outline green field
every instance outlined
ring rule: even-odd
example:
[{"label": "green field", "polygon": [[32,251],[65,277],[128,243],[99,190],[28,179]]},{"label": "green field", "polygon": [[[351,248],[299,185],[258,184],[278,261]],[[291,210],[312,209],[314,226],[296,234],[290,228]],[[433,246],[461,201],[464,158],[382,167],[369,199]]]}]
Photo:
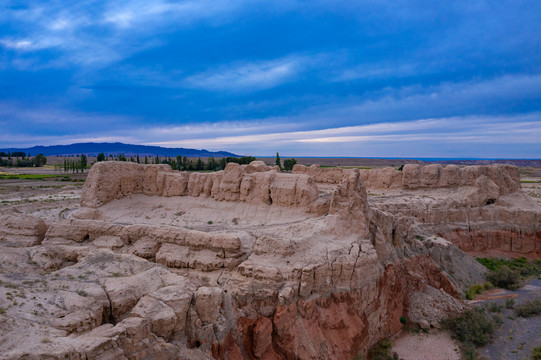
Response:
[{"label": "green field", "polygon": [[69,175],[65,175],[43,174],[22,174],[4,173],[0,173],[0,180],[43,180],[47,178],[60,178],[69,179]]}]

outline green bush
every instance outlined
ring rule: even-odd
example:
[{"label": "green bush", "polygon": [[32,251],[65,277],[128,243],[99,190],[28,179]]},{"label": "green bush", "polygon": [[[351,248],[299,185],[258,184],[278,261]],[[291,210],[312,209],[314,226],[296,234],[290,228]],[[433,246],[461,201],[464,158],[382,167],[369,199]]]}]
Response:
[{"label": "green bush", "polygon": [[467,290],[465,294],[467,300],[473,300],[475,296],[475,295],[480,294],[483,290],[484,289],[482,285],[478,284],[475,284]]},{"label": "green bush", "polygon": [[513,309],[514,307],[515,302],[514,299],[507,299],[505,303],[505,308],[508,309]]},{"label": "green bush", "polygon": [[465,295],[467,300],[471,300],[474,299],[475,295],[480,294],[484,291],[493,288],[493,287],[492,283],[488,282],[483,283],[485,284],[474,284],[470,289],[466,291]]},{"label": "green bush", "polygon": [[401,316],[400,318],[400,322],[403,324],[406,324],[407,322],[407,318],[405,316]]},{"label": "green bush", "polygon": [[529,317],[541,314],[541,300],[537,299],[538,300],[528,301],[526,302],[515,306],[515,312],[517,316],[525,317]]},{"label": "green bush", "polygon": [[393,360],[398,359],[398,355],[395,353],[391,354],[392,344],[389,339],[383,339],[371,348],[368,353],[368,360]]},{"label": "green bush", "polygon": [[504,265],[496,270],[491,272],[487,275],[487,280],[496,286],[499,287],[511,290],[515,290],[520,286],[521,278],[521,274],[519,270],[513,269],[506,265]]},{"label": "green bush", "polygon": [[501,311],[503,307],[497,303],[493,302],[488,306],[488,310],[493,313],[497,313],[501,312]]},{"label": "green bush", "polygon": [[482,346],[490,342],[496,329],[503,321],[498,315],[488,316],[483,309],[474,308],[474,309],[465,311],[465,312],[455,317],[447,319],[443,323],[444,327],[451,331],[454,337],[461,342],[465,346],[469,345]]},{"label": "green bush", "polygon": [[284,169],[287,171],[291,171],[293,167],[297,162],[296,159],[292,158],[293,159],[288,159],[284,160]]}]

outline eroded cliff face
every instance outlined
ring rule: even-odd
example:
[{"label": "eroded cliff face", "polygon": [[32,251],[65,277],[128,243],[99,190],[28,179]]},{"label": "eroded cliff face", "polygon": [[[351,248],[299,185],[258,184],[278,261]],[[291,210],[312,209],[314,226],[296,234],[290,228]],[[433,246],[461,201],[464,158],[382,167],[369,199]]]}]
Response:
[{"label": "eroded cliff face", "polygon": [[[511,224],[523,234],[539,228],[539,209],[532,203],[518,213],[517,206],[526,202],[514,167],[443,168],[439,167],[360,171],[296,166],[290,175],[256,161],[246,167],[230,163],[224,171],[213,173],[189,173],[172,171],[168,166],[105,162],[94,165],[83,188],[81,209],[69,219],[46,224],[40,218],[25,222],[6,216],[0,231],[0,239],[20,245],[3,247],[1,281],[26,299],[24,305],[8,308],[0,333],[10,335],[0,346],[0,358],[137,359],[272,359],[346,359],[365,353],[370,346],[401,329],[400,316],[405,315],[413,322],[425,321],[434,325],[451,312],[462,309],[461,290],[482,278],[483,268],[454,244],[467,251],[486,251],[511,241],[511,251],[539,256],[539,232],[531,237],[528,249],[508,232]],[[466,240],[461,230],[467,223],[468,235],[476,229],[480,232]],[[398,191],[392,196],[374,191]],[[482,233],[486,240],[477,242]]]},{"label": "eroded cliff face", "polygon": [[[521,191],[518,169],[514,166],[504,165],[458,167],[454,165],[443,166],[435,164],[422,167],[414,164],[407,164],[401,172],[394,168],[381,168],[360,171],[360,177],[369,194],[368,200],[372,208],[394,215],[404,221],[416,222],[418,236],[428,236],[436,234],[452,242],[466,252],[479,255],[541,258],[541,210],[535,201]],[[343,176],[352,170],[341,169],[337,171],[317,166],[306,167],[301,165],[296,165],[292,172],[302,174],[309,174],[322,183],[337,183],[339,175]]]}]

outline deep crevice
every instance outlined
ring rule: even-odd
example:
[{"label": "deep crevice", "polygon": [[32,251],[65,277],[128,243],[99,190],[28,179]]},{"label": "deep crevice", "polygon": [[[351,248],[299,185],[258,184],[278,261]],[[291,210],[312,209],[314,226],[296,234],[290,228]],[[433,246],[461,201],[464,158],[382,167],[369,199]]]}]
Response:
[{"label": "deep crevice", "polygon": [[109,324],[116,325],[116,322],[113,315],[113,309],[112,302],[107,291],[104,289],[103,289],[106,295],[109,302],[109,311],[108,313],[104,311],[103,315],[102,316],[102,324],[108,323]]}]

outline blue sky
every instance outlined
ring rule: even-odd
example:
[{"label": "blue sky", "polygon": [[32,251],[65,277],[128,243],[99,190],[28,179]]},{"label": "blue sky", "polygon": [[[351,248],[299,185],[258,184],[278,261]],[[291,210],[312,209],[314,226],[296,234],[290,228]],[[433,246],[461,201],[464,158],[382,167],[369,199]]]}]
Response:
[{"label": "blue sky", "polygon": [[233,151],[240,154],[298,156],[541,158],[541,2],[537,1],[301,1],[204,1],[164,1],[134,0],[92,1],[4,0],[0,4],[0,147],[63,144],[91,141],[118,141],[130,143]]}]

